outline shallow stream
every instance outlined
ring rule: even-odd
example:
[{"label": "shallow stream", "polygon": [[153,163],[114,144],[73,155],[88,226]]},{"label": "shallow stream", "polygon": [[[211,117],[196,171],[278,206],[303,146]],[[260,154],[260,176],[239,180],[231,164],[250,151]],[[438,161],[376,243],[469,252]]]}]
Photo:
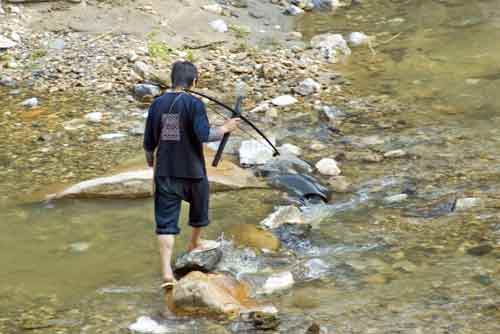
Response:
[{"label": "shallow stream", "polygon": [[[377,37],[371,47],[357,47],[348,61],[334,66],[349,80],[343,86],[354,98],[349,102],[334,99],[325,102],[341,107],[348,115],[339,135],[326,135],[315,119],[306,119],[284,139],[308,147],[312,136],[317,136],[330,146],[328,153],[355,151],[384,152],[400,148],[408,152],[410,157],[373,163],[346,160],[341,165],[344,175],[352,182],[353,192],[334,195],[332,204],[307,209],[315,219],[315,240],[300,256],[305,260],[319,258],[336,270],[318,280],[297,285],[290,292],[266,298],[282,311],[286,332],[304,334],[303,323],[314,321],[328,329],[328,333],[468,333],[495,334],[500,332],[500,81],[500,4],[494,0],[429,0],[415,1],[379,0],[340,10],[333,15],[315,14],[303,16],[296,24],[309,38],[316,33],[361,31]],[[159,266],[153,230],[151,201],[93,201],[69,200],[48,204],[33,203],[31,193],[43,190],[57,171],[66,183],[102,174],[112,165],[128,162],[140,148],[140,139],[129,138],[119,148],[111,144],[95,146],[93,131],[59,136],[61,123],[101,103],[92,99],[63,101],[56,96],[47,113],[20,119],[15,108],[23,96],[8,96],[4,90],[0,107],[1,131],[7,134],[1,140],[0,223],[0,333],[21,333],[28,329],[35,333],[96,333],[125,332],[128,325],[142,315],[158,318],[164,306],[159,289]],[[281,200],[274,191],[251,191],[220,193],[213,197],[211,211],[214,223],[206,237],[239,235],[239,224],[256,224]],[[227,333],[223,324],[205,320],[168,318],[165,322],[172,333]],[[446,202],[463,197],[480,197],[483,207],[454,213]],[[69,146],[53,162],[40,149],[52,141],[62,140]],[[389,204],[383,198],[405,192],[411,193],[406,201]],[[470,248],[486,244],[493,246],[493,250],[480,256],[471,254]],[[187,227],[175,246],[178,253],[184,248]],[[109,120],[113,129],[120,131],[119,119]],[[97,149],[103,152],[94,162],[89,160]],[[319,153],[307,153],[306,158],[319,159]],[[123,106],[108,106],[109,110],[121,110]],[[142,110],[133,111],[142,122]],[[57,164],[66,164],[61,172]]]}]

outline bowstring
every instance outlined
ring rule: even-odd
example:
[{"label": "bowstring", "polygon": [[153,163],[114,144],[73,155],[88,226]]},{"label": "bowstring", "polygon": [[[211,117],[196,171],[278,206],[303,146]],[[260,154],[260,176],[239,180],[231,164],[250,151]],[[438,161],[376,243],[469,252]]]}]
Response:
[{"label": "bowstring", "polygon": [[[255,135],[251,133],[247,130],[238,125],[237,128],[247,135],[258,142],[272,152],[273,152],[273,150],[263,143],[260,138],[256,137]],[[209,109],[213,111],[216,113],[216,114],[226,120],[229,120],[230,118],[224,114],[212,108]]]}]

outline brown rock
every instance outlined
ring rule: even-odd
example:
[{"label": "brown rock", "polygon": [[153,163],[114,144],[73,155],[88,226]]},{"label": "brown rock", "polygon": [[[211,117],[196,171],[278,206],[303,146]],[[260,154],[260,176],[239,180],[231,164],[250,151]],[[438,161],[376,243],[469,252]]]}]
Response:
[{"label": "brown rock", "polygon": [[243,312],[255,307],[256,303],[249,298],[248,286],[228,276],[220,274],[206,274],[194,271],[190,273],[179,281],[175,286],[172,292],[174,312],[184,314],[196,314],[219,315],[236,316]]}]

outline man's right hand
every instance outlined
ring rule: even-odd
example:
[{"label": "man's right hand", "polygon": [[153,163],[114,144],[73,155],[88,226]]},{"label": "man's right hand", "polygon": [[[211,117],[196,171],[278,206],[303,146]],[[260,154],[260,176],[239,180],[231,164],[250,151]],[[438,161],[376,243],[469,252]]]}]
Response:
[{"label": "man's right hand", "polygon": [[231,132],[238,128],[240,121],[241,121],[240,118],[232,118],[228,120],[224,122],[225,123],[221,126],[221,130],[222,128],[224,134],[227,133]]}]

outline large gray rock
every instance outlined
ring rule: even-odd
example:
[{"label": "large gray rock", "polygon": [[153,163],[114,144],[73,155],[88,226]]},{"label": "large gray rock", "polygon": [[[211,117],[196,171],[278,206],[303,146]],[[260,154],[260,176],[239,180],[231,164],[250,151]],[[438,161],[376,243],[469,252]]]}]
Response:
[{"label": "large gray rock", "polygon": [[304,13],[304,10],[300,8],[297,6],[293,5],[289,5],[285,10],[285,14],[291,15],[292,16],[296,16],[300,15]]},{"label": "large gray rock", "polygon": [[313,169],[310,164],[304,161],[296,156],[291,154],[287,154],[282,152],[282,154],[276,157],[272,157],[261,166],[258,167],[257,174],[261,176],[269,176],[275,174],[292,174],[311,173]]},{"label": "large gray rock", "polygon": [[245,166],[260,165],[264,164],[273,158],[273,152],[270,148],[268,144],[263,141],[258,141],[253,139],[249,140],[242,141],[241,145],[239,149],[239,154],[240,164]]},{"label": "large gray rock", "polygon": [[1,77],[0,78],[0,86],[6,86],[4,87],[14,88],[18,85],[17,84],[15,80],[9,77],[5,76]]},{"label": "large gray rock", "polygon": [[161,94],[161,91],[159,87],[155,85],[147,84],[138,84],[134,86],[134,93],[136,97],[140,100],[150,100],[157,96]]},{"label": "large gray rock", "polygon": [[335,176],[339,175],[341,174],[341,170],[339,169],[335,160],[330,158],[326,158],[322,159],[315,165],[319,172],[324,175]]},{"label": "large gray rock", "polygon": [[205,251],[184,253],[176,259],[174,266],[174,272],[177,277],[182,277],[193,271],[198,271],[206,273],[214,271],[222,256],[222,252],[220,248],[216,248],[214,249]]}]

